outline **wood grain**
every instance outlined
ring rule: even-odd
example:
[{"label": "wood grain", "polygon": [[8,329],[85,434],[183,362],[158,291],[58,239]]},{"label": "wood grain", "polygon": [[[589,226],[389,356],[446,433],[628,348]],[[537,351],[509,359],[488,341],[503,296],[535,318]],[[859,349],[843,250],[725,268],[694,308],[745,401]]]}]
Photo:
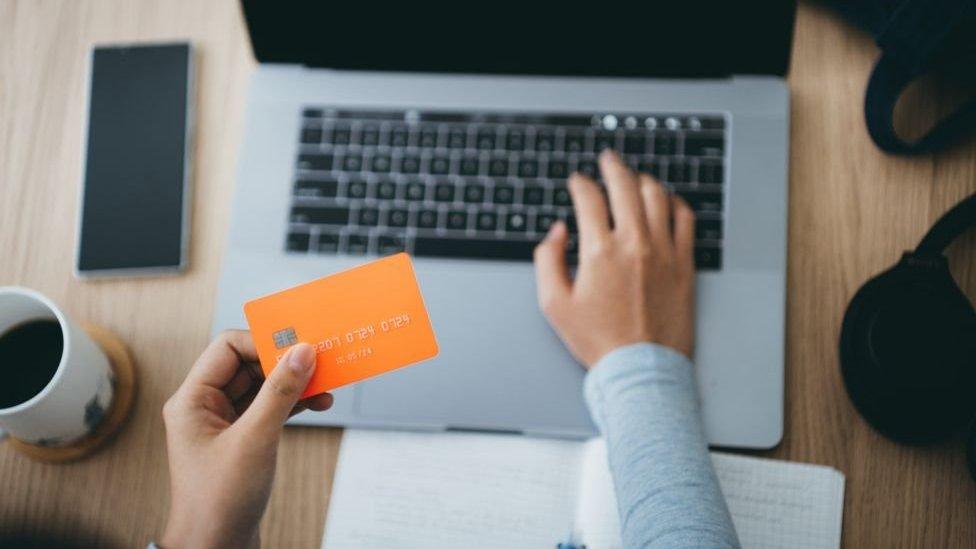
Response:
[{"label": "wood grain", "polygon": [[[22,284],[45,292],[75,318],[104,326],[123,337],[139,364],[140,395],[130,423],[110,447],[81,462],[65,465],[37,464],[0,444],[0,534],[45,532],[107,546],[140,546],[161,532],[168,503],[164,431],[159,411],[206,343],[229,210],[248,74],[254,66],[238,6],[234,1],[0,0],[0,284]],[[846,547],[976,546],[976,486],[966,474],[960,440],[927,449],[893,445],[870,430],[848,402],[837,369],[836,341],[845,304],[862,282],[897,259],[901,251],[913,246],[936,217],[962,197],[976,190],[976,146],[972,142],[941,154],[905,159],[884,156],[868,141],[861,110],[866,76],[878,52],[869,39],[818,6],[803,3],[798,14],[790,84],[792,99],[788,313],[787,428],[783,444],[764,455],[832,465],[848,475],[843,541]],[[185,39],[197,46],[197,129],[194,154],[191,268],[179,277],[82,283],[71,275],[83,130],[87,52],[93,43]],[[262,530],[267,547],[317,547],[320,542],[340,437],[338,430],[299,428],[287,430],[282,443],[276,484]],[[919,93],[920,108],[903,108],[899,128],[918,131],[952,94],[936,85]],[[952,269],[971,297],[976,294],[976,239],[971,235],[951,248]]]}]

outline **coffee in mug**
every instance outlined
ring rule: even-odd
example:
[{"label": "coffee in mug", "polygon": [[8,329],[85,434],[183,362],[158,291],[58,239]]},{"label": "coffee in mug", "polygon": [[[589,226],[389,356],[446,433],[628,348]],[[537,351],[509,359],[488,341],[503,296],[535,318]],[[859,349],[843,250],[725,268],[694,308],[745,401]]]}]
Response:
[{"label": "coffee in mug", "polygon": [[71,320],[54,304],[40,293],[21,287],[0,287],[0,428],[20,441],[41,446],[59,446],[68,445],[89,434],[98,426],[112,402],[114,390],[114,376],[108,360],[102,351],[80,327]]}]

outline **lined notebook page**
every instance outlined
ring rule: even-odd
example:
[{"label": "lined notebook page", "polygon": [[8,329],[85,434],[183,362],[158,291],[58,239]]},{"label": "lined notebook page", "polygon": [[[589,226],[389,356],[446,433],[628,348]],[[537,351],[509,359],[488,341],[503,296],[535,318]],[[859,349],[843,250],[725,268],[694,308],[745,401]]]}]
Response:
[{"label": "lined notebook page", "polygon": [[[742,547],[755,548],[834,549],[840,547],[844,488],[844,476],[833,468],[822,466],[712,452],[711,457]],[[581,486],[575,521],[577,531],[588,549],[615,549],[621,547],[616,499],[607,461],[606,446],[602,438],[586,442],[581,467]]]},{"label": "lined notebook page", "polygon": [[840,472],[830,467],[718,453],[712,453],[712,460],[743,548],[773,548],[788,547],[803,549],[836,548],[840,546],[841,536],[845,478]]},{"label": "lined notebook page", "polygon": [[342,440],[322,546],[331,549],[358,548],[390,548],[529,547],[552,548],[569,534],[580,467],[580,443],[513,436],[449,433],[417,433],[346,430]]}]

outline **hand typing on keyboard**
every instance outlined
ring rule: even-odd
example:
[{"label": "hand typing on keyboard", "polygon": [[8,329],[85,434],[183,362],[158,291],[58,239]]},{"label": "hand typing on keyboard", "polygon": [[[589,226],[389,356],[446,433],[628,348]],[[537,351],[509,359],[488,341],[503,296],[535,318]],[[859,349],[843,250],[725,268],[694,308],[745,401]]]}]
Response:
[{"label": "hand typing on keyboard", "polygon": [[569,185],[578,225],[579,264],[575,279],[571,279],[566,260],[568,233],[566,225],[560,221],[553,224],[547,235],[534,251],[540,307],[572,354],[588,369],[613,349],[633,343],[652,342],[672,348],[690,357],[693,349],[693,331],[695,214],[684,199],[670,193],[649,175],[634,173],[614,152],[606,151],[599,158],[600,170],[606,182],[609,205],[598,185],[586,175],[573,174]]}]

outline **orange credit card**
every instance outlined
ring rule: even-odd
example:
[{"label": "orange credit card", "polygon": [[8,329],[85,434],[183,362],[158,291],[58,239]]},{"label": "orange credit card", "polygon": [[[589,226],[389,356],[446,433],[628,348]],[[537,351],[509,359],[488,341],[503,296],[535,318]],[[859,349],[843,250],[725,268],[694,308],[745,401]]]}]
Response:
[{"label": "orange credit card", "polygon": [[316,370],[302,398],[324,392],[434,357],[438,354],[438,347],[409,256],[401,252],[346,271],[247,302],[244,309],[264,374],[268,375],[292,345],[302,342],[311,344],[316,352]]}]

